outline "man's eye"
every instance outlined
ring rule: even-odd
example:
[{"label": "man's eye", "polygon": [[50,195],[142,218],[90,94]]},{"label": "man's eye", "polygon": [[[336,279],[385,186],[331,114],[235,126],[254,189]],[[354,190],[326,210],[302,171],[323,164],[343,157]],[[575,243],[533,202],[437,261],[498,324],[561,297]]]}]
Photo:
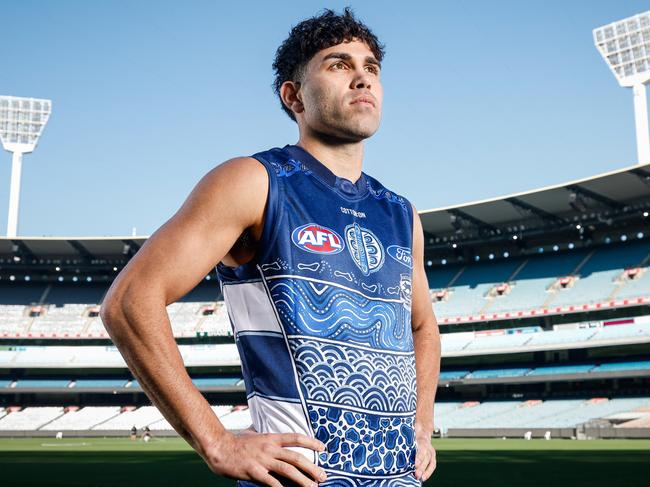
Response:
[{"label": "man's eye", "polygon": [[368,65],[367,67],[366,65],[366,70],[374,74],[378,74],[379,73],[379,69],[377,66],[373,65]]},{"label": "man's eye", "polygon": [[332,65],[332,68],[339,69],[344,69],[346,67],[344,62],[337,62]]}]

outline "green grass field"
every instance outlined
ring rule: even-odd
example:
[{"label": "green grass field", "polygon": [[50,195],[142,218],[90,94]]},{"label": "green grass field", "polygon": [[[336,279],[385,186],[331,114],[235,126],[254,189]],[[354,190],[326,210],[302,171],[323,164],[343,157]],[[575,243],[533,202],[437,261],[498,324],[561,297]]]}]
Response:
[{"label": "green grass field", "polygon": [[[528,487],[549,486],[630,487],[650,485],[650,440],[597,440],[585,441],[555,440],[445,439],[432,442],[437,451],[438,467],[426,486],[485,487],[524,486]],[[31,438],[27,439],[0,439],[0,486],[66,486],[70,487],[141,486],[206,486],[217,487],[234,485],[234,481],[215,476],[183,440],[176,438],[155,438],[148,443],[126,439],[74,438]]]}]

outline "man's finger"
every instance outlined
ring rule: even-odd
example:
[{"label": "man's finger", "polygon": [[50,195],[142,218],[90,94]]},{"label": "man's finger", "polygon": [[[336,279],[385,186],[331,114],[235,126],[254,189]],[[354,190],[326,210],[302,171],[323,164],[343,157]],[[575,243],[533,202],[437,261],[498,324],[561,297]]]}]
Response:
[{"label": "man's finger", "polygon": [[264,484],[265,485],[272,487],[282,487],[282,484],[272,476],[267,473],[257,480],[261,480]]},{"label": "man's finger", "polygon": [[415,475],[417,479],[421,479],[423,476],[429,463],[430,456],[430,452],[429,448],[419,449],[416,459],[416,470]]},{"label": "man's finger", "polygon": [[307,487],[311,487],[314,482],[292,465],[281,460],[277,460],[272,463],[271,468],[272,471],[287,479],[289,479],[301,486]]},{"label": "man's finger", "polygon": [[303,434],[297,433],[284,433],[278,435],[281,446],[299,446],[309,448],[313,450],[320,451],[325,450],[325,445],[320,441],[314,438],[311,438]]},{"label": "man's finger", "polygon": [[321,482],[326,479],[326,475],[325,471],[307,459],[304,455],[285,449],[281,449],[276,458],[293,465],[305,472],[310,474],[316,482]]},{"label": "man's finger", "polygon": [[427,480],[433,473],[437,465],[436,454],[435,450],[432,450],[431,455],[428,466],[427,466],[423,476],[423,480]]}]

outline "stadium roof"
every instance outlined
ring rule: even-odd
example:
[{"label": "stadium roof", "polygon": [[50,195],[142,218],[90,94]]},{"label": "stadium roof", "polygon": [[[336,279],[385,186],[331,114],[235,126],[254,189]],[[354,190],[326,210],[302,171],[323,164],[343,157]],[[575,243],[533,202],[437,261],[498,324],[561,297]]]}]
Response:
[{"label": "stadium roof", "polygon": [[[524,225],[530,228],[553,224],[566,225],[582,214],[615,215],[631,210],[650,209],[650,164],[632,166],[590,177],[528,191],[456,205],[420,211],[425,234],[430,238],[446,236],[462,240],[463,229],[466,237],[498,233],[508,233],[517,225]],[[0,237],[0,259],[14,258],[17,254],[34,259],[71,259],[90,263],[95,260],[116,260],[127,259],[140,248],[148,236],[117,236],[113,237]]]},{"label": "stadium roof", "polygon": [[132,236],[118,237],[18,237],[14,238],[0,237],[0,258],[19,255],[39,260],[48,259],[65,259],[91,262],[95,260],[112,259],[121,259],[134,255],[148,237],[144,236],[138,237]]},{"label": "stadium roof", "polygon": [[586,178],[518,193],[456,205],[420,211],[424,231],[431,236],[453,235],[463,226],[487,229],[500,229],[522,223],[533,224],[537,219],[549,223],[566,223],[585,213],[614,213],[627,210],[633,207],[650,208],[650,164],[646,165],[636,165]]}]

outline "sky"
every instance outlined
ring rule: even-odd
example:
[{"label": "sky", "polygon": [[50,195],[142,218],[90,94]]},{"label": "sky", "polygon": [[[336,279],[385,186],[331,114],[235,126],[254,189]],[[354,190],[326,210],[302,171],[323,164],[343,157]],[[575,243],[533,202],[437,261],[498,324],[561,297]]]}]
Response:
[{"label": "sky", "polygon": [[[534,189],[633,165],[637,161],[632,92],[620,87],[593,45],[591,29],[649,9],[648,0],[492,1],[477,0],[316,2],[309,0],[286,2],[164,1],[0,0],[3,64],[0,68],[0,94],[52,99],[53,112],[34,153],[24,156],[18,236],[149,236],[175,213],[200,178],[222,161],[298,141],[297,127],[282,111],[271,87],[273,76],[271,67],[275,51],[292,26],[328,7],[340,11],[348,4],[387,46],[381,74],[385,93],[381,128],[366,143],[363,170],[413,202],[419,211]],[[0,235],[6,232],[12,154],[0,150]]]}]

